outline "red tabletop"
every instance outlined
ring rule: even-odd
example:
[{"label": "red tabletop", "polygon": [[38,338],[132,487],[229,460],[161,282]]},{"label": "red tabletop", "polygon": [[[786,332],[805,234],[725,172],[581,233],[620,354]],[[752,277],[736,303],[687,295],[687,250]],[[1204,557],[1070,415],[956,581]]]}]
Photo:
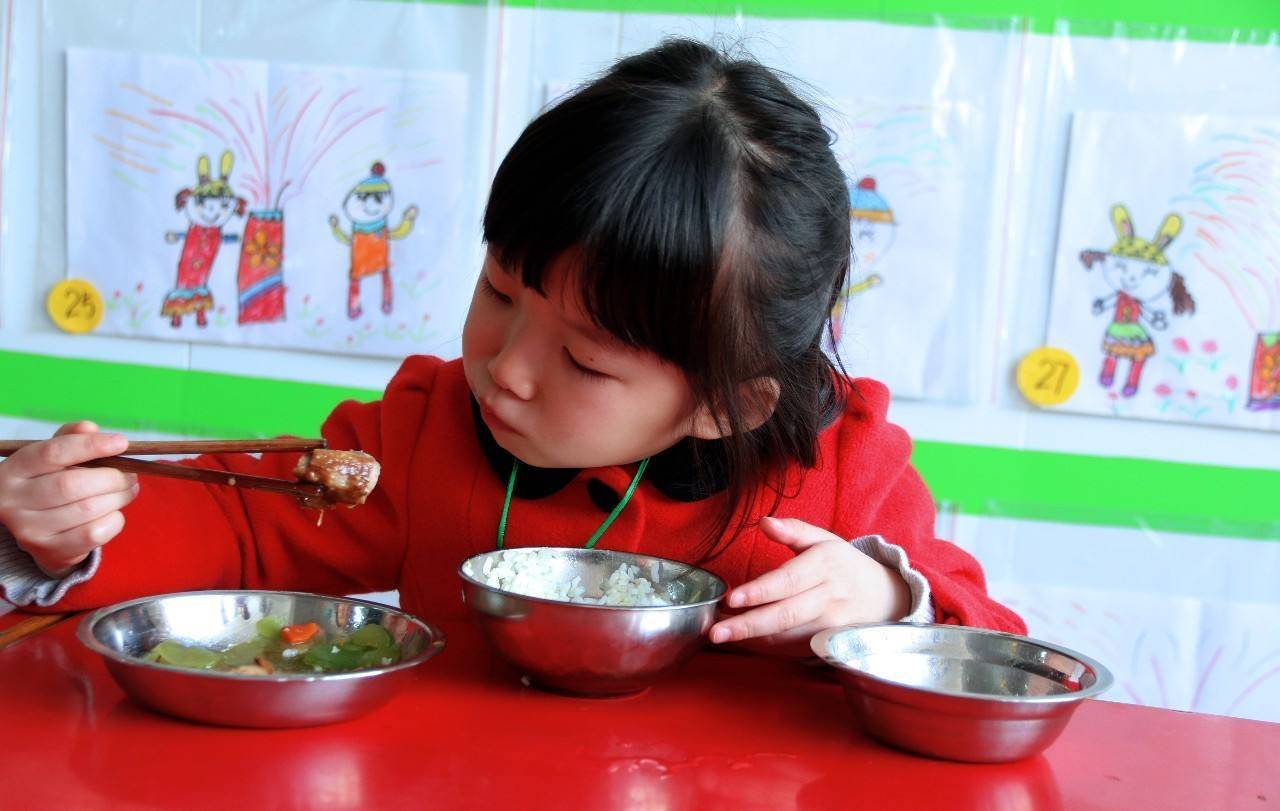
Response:
[{"label": "red tabletop", "polygon": [[[468,625],[448,626],[445,652],[417,670],[409,688],[376,713],[344,724],[300,730],[256,731],[201,726],[153,714],[128,700],[109,677],[101,661],[77,643],[72,619],[0,652],[0,677],[5,753],[0,759],[0,807],[54,809],[344,808],[825,809],[1162,809],[1280,809],[1280,725],[1088,701],[1047,755],[1010,765],[967,765],[930,760],[886,749],[854,730],[840,689],[823,669],[759,657],[709,652],[698,655],[681,672],[638,696],[619,699],[577,699],[523,688],[510,670],[493,660]],[[0,615],[0,629],[17,618]]]}]

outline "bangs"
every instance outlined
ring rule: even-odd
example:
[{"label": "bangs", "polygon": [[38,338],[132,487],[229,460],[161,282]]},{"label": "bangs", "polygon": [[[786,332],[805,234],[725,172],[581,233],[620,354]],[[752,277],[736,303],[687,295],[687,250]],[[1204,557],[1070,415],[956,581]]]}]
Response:
[{"label": "bangs", "polygon": [[590,86],[538,116],[514,145],[495,176],[483,223],[485,241],[504,267],[519,271],[523,284],[543,294],[546,269],[566,251],[577,251],[580,263],[575,280],[589,318],[628,346],[646,349],[681,367],[699,366],[707,348],[702,330],[713,321],[711,307],[718,269],[723,266],[725,236],[738,209],[733,180],[736,158],[715,111],[690,87],[607,97]]}]

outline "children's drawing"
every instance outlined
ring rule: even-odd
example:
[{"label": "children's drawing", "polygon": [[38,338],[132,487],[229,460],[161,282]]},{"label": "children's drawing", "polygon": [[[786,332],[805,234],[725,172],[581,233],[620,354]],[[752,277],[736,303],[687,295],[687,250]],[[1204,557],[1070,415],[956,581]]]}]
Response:
[{"label": "children's drawing", "polygon": [[335,237],[343,244],[350,246],[349,283],[347,306],[348,317],[353,320],[360,318],[363,311],[361,303],[361,283],[369,277],[381,277],[381,311],[388,316],[393,312],[393,290],[389,252],[389,240],[404,239],[412,230],[419,209],[413,204],[406,208],[398,225],[391,229],[388,225],[388,218],[394,206],[394,196],[390,182],[386,179],[384,163],[376,162],[372,166],[370,175],[355,185],[347,194],[342,208],[351,223],[352,233],[348,234],[341,229],[338,217],[332,214],[328,221]]},{"label": "children's drawing", "polygon": [[[981,263],[965,260],[973,248],[962,239],[963,218],[974,207],[966,204],[964,156],[972,129],[970,109],[958,104],[932,105],[861,100],[832,103],[837,110],[826,123],[835,135],[834,147],[848,180],[851,247],[849,280],[833,310],[834,344],[851,374],[883,380],[897,397],[962,398],[965,385],[966,349],[964,340],[948,340],[973,319],[956,294],[961,290],[975,290]],[[963,285],[966,275],[973,275],[973,284]]]},{"label": "children's drawing", "polygon": [[850,184],[850,229],[851,249],[850,264],[852,281],[842,289],[832,313],[834,337],[838,345],[843,328],[845,306],[849,299],[882,284],[884,279],[875,269],[894,241],[896,230],[892,209],[877,189],[874,177],[864,177]]},{"label": "children's drawing", "polygon": [[1166,215],[1154,240],[1149,242],[1136,235],[1127,208],[1119,204],[1112,207],[1111,216],[1117,239],[1107,251],[1085,250],[1079,257],[1087,270],[1098,264],[1106,284],[1115,292],[1094,300],[1092,310],[1096,316],[1114,310],[1103,340],[1104,361],[1099,381],[1103,389],[1112,387],[1120,360],[1129,360],[1129,372],[1121,393],[1125,398],[1137,394],[1143,367],[1156,350],[1147,329],[1166,330],[1169,324],[1167,311],[1158,308],[1158,302],[1167,297],[1171,299],[1173,315],[1194,314],[1195,305],[1182,276],[1170,268],[1163,251],[1181,230],[1181,219],[1175,214]]},{"label": "children's drawing", "polygon": [[1187,208],[1194,227],[1186,245],[1180,252],[1180,259],[1201,269],[1228,291],[1233,310],[1253,334],[1247,409],[1261,411],[1280,409],[1280,235],[1276,230],[1280,223],[1280,121],[1246,123],[1213,133],[1209,140],[1208,157],[1193,168],[1187,190],[1174,199]]},{"label": "children's drawing", "polygon": [[1280,430],[1280,238],[1275,235],[1280,209],[1280,119],[1081,112],[1074,117],[1061,217],[1047,342],[1071,352],[1084,365],[1098,352],[1098,320],[1107,315],[1097,387],[1082,387],[1062,409],[1118,416]]},{"label": "children's drawing", "polygon": [[247,202],[232,191],[229,181],[234,158],[229,150],[221,155],[219,175],[216,179],[211,176],[209,158],[202,154],[197,161],[197,185],[178,191],[175,203],[177,210],[185,214],[189,223],[186,231],[166,231],[165,241],[171,244],[181,240],[183,244],[179,261],[175,286],[165,297],[160,314],[168,319],[173,328],[181,328],[184,316],[194,314],[198,328],[208,327],[206,313],[214,307],[214,300],[208,284],[209,276],[221,244],[238,242],[239,234],[223,233],[223,227],[235,217],[244,215]]},{"label": "children's drawing", "polygon": [[[467,95],[465,75],[279,64],[258,61],[199,59],[72,49],[67,54],[68,274],[93,281],[110,303],[100,333],[400,356],[461,324],[476,244],[463,233],[474,207],[465,199]],[[189,222],[165,241],[155,240],[155,222],[172,219],[173,189],[190,191],[178,203]],[[376,284],[379,306],[362,306],[361,287]],[[403,207],[396,219],[396,199],[421,202]],[[192,166],[198,166],[197,183],[189,184]],[[238,251],[218,248],[238,240]],[[149,311],[165,318],[138,318]]]},{"label": "children's drawing", "polygon": [[896,234],[896,224],[891,207],[878,190],[875,177],[863,177],[850,187],[850,231],[852,251],[852,267],[856,268],[859,279],[851,284],[844,292],[844,298],[860,293],[882,284],[883,278],[874,270],[892,245]]}]

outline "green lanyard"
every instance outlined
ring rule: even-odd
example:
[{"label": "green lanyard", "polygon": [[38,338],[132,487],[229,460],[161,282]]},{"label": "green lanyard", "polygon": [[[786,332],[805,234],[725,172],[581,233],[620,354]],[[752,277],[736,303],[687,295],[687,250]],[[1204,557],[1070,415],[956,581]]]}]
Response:
[{"label": "green lanyard", "polygon": [[[636,472],[624,495],[608,516],[585,543],[584,548],[590,549],[594,547],[600,538],[621,512],[631,498],[639,483],[651,458],[646,457],[639,464]],[[505,496],[497,531],[496,549],[504,549],[504,539],[509,509],[513,494],[519,463],[518,459],[513,458],[513,462],[506,489]]]}]

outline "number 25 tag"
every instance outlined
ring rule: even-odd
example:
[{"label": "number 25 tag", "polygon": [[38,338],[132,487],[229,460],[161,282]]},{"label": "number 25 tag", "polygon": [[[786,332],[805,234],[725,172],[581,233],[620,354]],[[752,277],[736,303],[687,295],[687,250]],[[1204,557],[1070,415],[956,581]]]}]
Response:
[{"label": "number 25 tag", "polygon": [[1071,354],[1061,349],[1050,347],[1040,347],[1028,353],[1017,366],[1016,385],[1027,400],[1038,406],[1053,406],[1066,402],[1076,391],[1080,378],[1079,366]]},{"label": "number 25 tag", "polygon": [[89,332],[98,326],[102,319],[104,310],[103,301],[99,292],[90,282],[80,279],[69,279],[58,283],[51,290],[46,301],[46,305],[49,316],[58,327],[66,332],[79,334]]}]

